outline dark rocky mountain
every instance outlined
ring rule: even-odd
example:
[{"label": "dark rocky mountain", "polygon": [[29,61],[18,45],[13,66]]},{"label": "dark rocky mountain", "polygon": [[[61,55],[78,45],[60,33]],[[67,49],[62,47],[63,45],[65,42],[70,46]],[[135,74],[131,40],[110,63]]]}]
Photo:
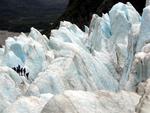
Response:
[{"label": "dark rocky mountain", "polygon": [[68,4],[68,0],[1,0],[0,3],[0,29],[14,31],[23,31],[25,32],[31,29],[29,28],[33,26],[39,29],[45,29],[48,24],[53,21],[62,14],[65,9],[66,5]]},{"label": "dark rocky mountain", "polygon": [[59,27],[59,22],[63,20],[66,20],[76,24],[81,28],[83,29],[84,24],[85,25],[89,25],[90,19],[91,21],[92,14],[96,13],[97,14],[101,16],[103,12],[104,13],[108,12],[111,9],[113,5],[119,2],[123,2],[124,3],[129,2],[135,7],[137,11],[141,14],[143,9],[145,5],[145,0],[139,1],[141,0],[69,0],[69,3],[67,8],[65,12],[64,12],[62,16],[61,15],[57,21],[56,20],[53,26],[49,26],[49,28],[43,32],[46,33],[44,34],[50,35],[50,33],[51,29],[56,28],[58,25]]},{"label": "dark rocky mountain", "polygon": [[[142,1],[138,0],[1,0],[0,5],[0,29],[5,30],[21,32],[20,31],[26,32],[29,31],[32,26],[38,29],[45,29],[43,33],[45,33],[50,36],[50,31],[55,28],[59,26],[59,22],[62,20],[66,20],[76,24],[81,28],[83,28],[83,25],[89,25],[89,23],[91,19],[93,13],[99,14],[100,15],[109,11],[113,5],[117,3],[117,2],[121,2],[125,3],[129,1],[139,12],[141,15],[142,10],[145,5],[145,0]],[[55,23],[53,25],[49,24],[51,23]]]}]

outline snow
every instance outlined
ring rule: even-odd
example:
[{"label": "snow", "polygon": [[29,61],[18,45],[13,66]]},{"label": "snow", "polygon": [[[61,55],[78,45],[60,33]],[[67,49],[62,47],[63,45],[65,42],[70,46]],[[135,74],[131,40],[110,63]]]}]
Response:
[{"label": "snow", "polygon": [[51,97],[50,94],[47,100],[45,97],[45,99],[32,96],[30,97],[21,97],[18,99],[11,105],[4,110],[3,113],[13,113],[11,112],[16,113],[23,113],[21,112],[26,113],[40,113],[42,109],[47,102]]},{"label": "snow", "polygon": [[[85,26],[85,32],[79,29],[76,25],[66,21],[60,22],[60,27],[51,31],[51,35],[49,39],[34,28],[31,28],[29,35],[22,33],[18,36],[14,37],[10,37],[5,41],[5,45],[0,50],[0,112],[5,113],[26,113],[48,113],[52,111],[55,113],[63,112],[64,113],[72,112],[87,113],[101,112],[110,113],[133,113],[141,97],[136,94],[139,83],[146,81],[150,75],[149,67],[150,69],[150,45],[149,32],[150,34],[149,25],[150,21],[149,16],[150,7],[149,6],[144,9],[142,18],[130,3],[125,4],[119,3],[114,5],[108,14],[103,14],[102,18],[95,14],[94,14],[89,27]],[[25,76],[21,76],[11,68],[16,67],[19,65],[29,73],[29,80]],[[140,91],[144,91],[140,87]]]},{"label": "snow", "polygon": [[122,91],[118,93],[115,94],[115,93],[104,91],[93,92],[75,91],[65,91],[63,94],[54,96],[54,98],[53,98],[46,104],[41,113],[61,113],[59,112],[68,113],[72,113],[76,112],[81,113],[103,113],[133,113],[135,107],[138,102],[139,97],[138,95],[133,93],[129,93]]}]

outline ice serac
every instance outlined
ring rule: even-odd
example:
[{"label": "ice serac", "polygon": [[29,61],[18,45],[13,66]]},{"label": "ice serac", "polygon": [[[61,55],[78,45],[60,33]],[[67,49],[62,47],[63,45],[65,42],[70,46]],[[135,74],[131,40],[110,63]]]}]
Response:
[{"label": "ice serac", "polygon": [[120,83],[120,87],[123,88],[126,83],[126,82],[128,79],[128,78],[130,71],[133,59],[134,50],[133,49],[134,44],[133,46],[134,37],[131,36],[133,26],[140,23],[140,16],[134,8],[130,3],[125,4],[119,3],[113,7],[109,13],[110,15],[110,20],[112,31],[112,37],[110,38],[112,45],[111,49],[112,48],[116,50],[112,50],[116,53],[116,62],[120,71],[121,76]]},{"label": "ice serac", "polygon": [[[42,72],[43,64],[44,60],[45,62],[45,49],[47,49],[49,48],[44,46],[46,46],[44,41],[47,41],[47,39],[43,36],[44,37],[40,39],[45,40],[43,41],[39,40],[42,36],[38,31],[33,28],[32,27],[30,35],[28,36],[22,33],[20,36],[12,38],[13,37],[9,37],[6,41],[5,48],[1,62],[1,65],[5,65],[11,67],[9,68],[16,67],[19,65],[22,67],[26,67],[27,69],[28,72],[29,70],[31,77],[30,79],[34,79],[41,70]],[[36,38],[35,40],[33,35],[32,37],[33,32]],[[43,47],[42,45],[43,43]]]},{"label": "ice serac", "polygon": [[134,89],[137,84],[141,82],[146,81],[150,76],[150,69],[149,71],[150,67],[150,44],[146,44],[141,50],[141,52],[137,52],[135,55],[131,70],[131,73],[129,75],[129,79],[126,85],[127,89]]},{"label": "ice serac", "polygon": [[150,15],[149,17],[150,7],[148,6],[145,8],[144,8],[141,21],[141,25],[139,31],[139,33],[136,39],[137,43],[133,44],[135,45],[134,56],[135,54],[134,59],[133,63],[132,61],[131,74],[130,72],[128,83],[125,85],[128,86],[128,89],[133,89],[133,87],[134,87],[139,83],[143,81],[146,81],[150,76],[149,65],[150,67],[150,40],[149,36],[150,32],[149,25],[150,27],[149,21],[150,23]]},{"label": "ice serac", "polygon": [[[143,108],[143,112],[147,108],[143,106],[149,106],[149,100],[142,95],[150,95],[147,93],[145,94],[144,84],[145,84],[150,75],[150,40],[149,36],[150,32],[149,25],[150,22],[149,17],[149,6],[145,8],[142,17],[138,13],[130,3],[125,4],[119,3],[114,5],[110,12],[100,17],[98,15],[94,14],[89,27],[85,26],[85,32],[79,29],[76,25],[66,21],[61,22],[59,28],[51,31],[51,35],[49,39],[34,28],[31,28],[31,32],[27,35],[23,33],[16,37],[9,37],[6,41],[4,46],[0,50],[0,113],[11,113],[13,109],[13,113],[47,113],[51,112],[58,113],[72,113],[76,112],[83,113],[83,112],[88,113],[102,112],[107,113],[134,113],[136,105],[137,111]],[[25,71],[29,73],[29,77],[22,76],[21,72],[16,72],[13,67],[17,67],[19,65],[27,70]],[[142,106],[145,101],[146,105]],[[143,98],[143,102],[139,100]],[[128,91],[133,91],[132,93]]]},{"label": "ice serac", "polygon": [[97,15],[93,15],[93,17],[90,25],[89,32],[87,40],[87,46],[91,52],[96,51],[103,54],[108,52],[107,56],[111,56],[110,61],[108,58],[109,62],[108,65],[112,65],[106,67],[110,69],[108,70],[114,70],[112,75],[110,75],[120,80],[119,81],[121,90],[127,82],[131,67],[134,55],[136,41],[137,39],[135,35],[134,37],[134,34],[139,26],[141,19],[140,15],[138,13],[130,3],[125,4],[121,3],[117,3],[119,4],[114,5],[109,14],[104,14],[101,18]]},{"label": "ice serac", "polygon": [[[93,91],[101,89],[105,89],[113,91],[118,91],[118,82],[114,76],[112,74],[113,70],[109,70],[109,68],[113,68],[113,64],[108,62],[112,60],[107,52],[97,52],[95,51],[94,55],[91,54],[88,48],[85,47],[85,39],[87,35],[78,28],[77,26],[65,21],[61,23],[60,28],[57,30],[52,31],[52,35],[50,38],[50,43],[49,41],[50,49],[54,51],[55,59],[51,61],[51,62],[47,68],[44,72],[39,73],[39,75],[32,84],[31,86],[36,86],[41,93],[45,93],[50,92],[54,94],[60,93],[64,91],[65,90],[78,90]],[[32,92],[32,88],[33,87],[29,88],[28,92]],[[47,86],[51,86],[48,89]]]},{"label": "ice serac", "polygon": [[145,44],[150,43],[150,30],[149,29],[150,25],[149,21],[150,23],[150,6],[148,6],[144,8],[143,11],[141,23],[140,33],[137,45],[137,49],[136,50],[137,52],[141,51],[142,48]]},{"label": "ice serac", "polygon": [[[109,15],[105,14],[101,17],[95,14],[92,19],[89,29],[86,27],[86,32],[81,31],[77,26],[69,22],[61,22],[58,30],[52,30],[50,40],[49,40],[37,30],[31,27],[31,31],[28,36],[22,33],[19,37],[11,37],[7,39],[2,59],[7,59],[5,60],[1,60],[1,65],[5,65],[11,68],[18,65],[25,67],[30,74],[29,79],[31,83],[27,91],[27,94],[32,96],[32,94],[37,95],[43,93],[47,93],[58,94],[66,90],[82,90],[89,91],[102,90],[118,91],[124,87],[128,78],[133,58],[134,51],[133,38],[130,32],[135,27],[131,27],[140,23],[141,18],[131,4],[118,3],[110,10]],[[10,59],[15,59],[15,62],[10,62]]]}]

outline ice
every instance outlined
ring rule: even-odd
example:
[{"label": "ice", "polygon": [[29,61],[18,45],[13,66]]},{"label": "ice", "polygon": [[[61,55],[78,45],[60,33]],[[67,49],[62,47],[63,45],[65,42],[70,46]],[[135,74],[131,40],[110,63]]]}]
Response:
[{"label": "ice", "polygon": [[116,94],[115,94],[111,92],[101,91],[97,91],[96,93],[92,92],[76,91],[66,91],[61,95],[57,95],[48,102],[43,109],[41,113],[58,113],[62,112],[67,113],[72,113],[76,112],[81,113],[102,113],[102,112],[107,113],[133,113],[135,107],[138,102],[138,99],[141,97],[136,94],[132,93],[129,93],[122,91]]},{"label": "ice", "polygon": [[141,22],[140,33],[137,45],[137,49],[136,50],[137,52],[141,51],[142,47],[146,44],[149,43],[150,38],[149,34],[150,36],[150,30],[149,29],[150,25],[149,21],[150,23],[150,6],[148,6],[144,8],[143,11],[142,18]]},{"label": "ice", "polygon": [[[94,13],[89,27],[85,26],[85,31],[80,30],[76,25],[66,21],[61,21],[58,29],[52,30],[49,39],[33,27],[28,35],[22,33],[16,37],[10,37],[5,41],[5,45],[0,50],[0,112],[5,113],[27,113],[25,112],[34,113],[48,113],[52,111],[55,113],[61,112],[66,113],[70,112],[89,113],[101,112],[108,113],[133,113],[135,109],[136,104],[138,104],[140,97],[136,94],[136,90],[140,94],[149,95],[144,93],[144,90],[142,90],[140,84],[146,84],[145,82],[150,76],[150,49],[149,14],[150,10],[149,6],[144,9],[142,18],[130,3],[125,4],[119,3],[113,6],[109,13],[104,14],[100,17]],[[11,68],[16,67],[19,65],[29,73],[29,79]]]},{"label": "ice", "polygon": [[[51,95],[47,95],[47,98],[44,99],[44,95],[42,98],[38,97],[31,96],[29,97],[21,97],[6,109],[2,112],[5,113],[41,113],[41,111],[44,106],[51,97]],[[46,98],[46,95],[45,96]]]}]

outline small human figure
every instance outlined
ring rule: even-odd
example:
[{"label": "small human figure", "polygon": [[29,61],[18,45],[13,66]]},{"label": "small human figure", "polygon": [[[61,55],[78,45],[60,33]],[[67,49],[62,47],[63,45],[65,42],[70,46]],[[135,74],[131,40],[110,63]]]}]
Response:
[{"label": "small human figure", "polygon": [[17,70],[16,67],[12,67],[12,68],[15,72]]},{"label": "small human figure", "polygon": [[23,75],[23,68],[20,69],[21,75],[22,77]]},{"label": "small human figure", "polygon": [[23,68],[23,73],[25,77],[26,71],[26,70],[27,69]]},{"label": "small human figure", "polygon": [[29,79],[29,73],[30,72],[26,73],[26,69],[21,67],[19,64],[17,67],[13,67],[11,68],[19,74],[19,76],[23,76],[27,78],[28,81]]},{"label": "small human figure", "polygon": [[26,72],[26,77],[28,81],[29,78],[29,71],[27,74]]},{"label": "small human figure", "polygon": [[17,68],[17,72],[20,76],[20,65],[19,64]]}]

